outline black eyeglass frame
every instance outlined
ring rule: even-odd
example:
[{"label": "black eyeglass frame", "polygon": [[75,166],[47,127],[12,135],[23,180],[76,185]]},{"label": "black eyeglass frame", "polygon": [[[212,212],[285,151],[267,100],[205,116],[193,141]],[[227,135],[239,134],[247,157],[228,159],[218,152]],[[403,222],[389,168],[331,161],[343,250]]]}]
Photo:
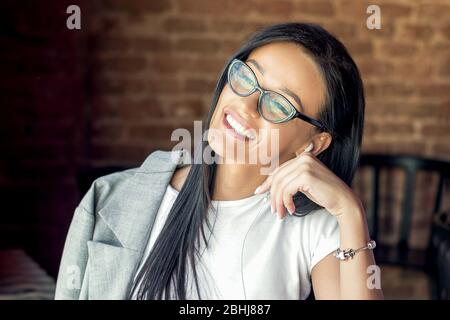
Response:
[{"label": "black eyeglass frame", "polygon": [[[227,73],[227,79],[230,86],[233,92],[239,96],[244,97],[250,96],[252,94],[257,91],[261,92],[258,99],[257,109],[260,115],[266,120],[273,123],[278,124],[286,122],[291,120],[295,118],[298,118],[324,131],[325,131],[325,126],[321,122],[306,115],[298,111],[293,105],[286,97],[279,93],[271,90],[267,90],[261,87],[255,74],[253,70],[249,67],[247,63],[235,58],[230,64]],[[268,119],[263,115],[261,102],[264,95],[269,93],[276,94],[286,101],[291,108],[291,114],[285,118],[280,120],[272,120]],[[242,63],[250,71],[254,78],[256,83],[255,87],[247,94],[243,95],[236,91],[231,84],[230,78],[232,67],[237,63]]]}]

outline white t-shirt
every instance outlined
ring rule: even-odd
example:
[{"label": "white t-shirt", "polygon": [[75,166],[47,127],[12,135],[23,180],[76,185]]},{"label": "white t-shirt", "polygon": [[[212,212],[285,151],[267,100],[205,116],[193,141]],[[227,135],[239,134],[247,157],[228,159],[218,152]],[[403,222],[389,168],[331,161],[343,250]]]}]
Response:
[{"label": "white t-shirt", "polygon": [[[201,241],[200,258],[196,263],[201,299],[306,299],[311,291],[310,274],[312,269],[320,260],[339,247],[339,230],[336,218],[324,209],[315,211],[304,217],[286,216],[282,221],[270,212],[270,201],[264,201],[265,193],[242,199],[229,201],[213,201],[212,204],[217,211],[209,210],[208,218],[212,227],[212,235],[206,226],[205,234],[209,242],[205,251],[204,240]],[[141,269],[150,251],[166,220],[168,214],[179,192],[169,185],[166,190],[160,207],[139,269]],[[188,280],[187,299],[199,299],[188,262]]]}]

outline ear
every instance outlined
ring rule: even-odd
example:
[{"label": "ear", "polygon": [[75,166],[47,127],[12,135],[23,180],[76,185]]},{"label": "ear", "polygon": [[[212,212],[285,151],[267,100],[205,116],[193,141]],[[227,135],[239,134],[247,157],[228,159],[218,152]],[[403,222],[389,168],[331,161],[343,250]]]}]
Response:
[{"label": "ear", "polygon": [[305,151],[311,143],[313,144],[313,148],[310,152],[316,156],[323,152],[324,151],[330,146],[332,142],[332,138],[330,134],[326,132],[322,132],[313,136],[313,137],[304,144],[301,148],[296,151],[297,156],[301,154],[301,153]]}]

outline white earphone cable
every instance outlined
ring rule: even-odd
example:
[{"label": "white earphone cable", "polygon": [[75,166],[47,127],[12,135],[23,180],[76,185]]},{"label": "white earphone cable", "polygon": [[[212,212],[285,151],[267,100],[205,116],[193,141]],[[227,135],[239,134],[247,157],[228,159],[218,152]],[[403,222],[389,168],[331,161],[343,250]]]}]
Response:
[{"label": "white earphone cable", "polygon": [[266,203],[270,196],[270,194],[268,191],[267,194],[262,198],[263,200],[263,204],[255,217],[252,222],[250,226],[245,235],[242,246],[241,253],[241,278],[243,289],[244,296],[244,300],[247,300],[245,285],[243,273],[243,266],[244,250],[245,244],[247,237],[248,234],[255,222],[257,218],[260,214],[261,213],[265,203]]}]

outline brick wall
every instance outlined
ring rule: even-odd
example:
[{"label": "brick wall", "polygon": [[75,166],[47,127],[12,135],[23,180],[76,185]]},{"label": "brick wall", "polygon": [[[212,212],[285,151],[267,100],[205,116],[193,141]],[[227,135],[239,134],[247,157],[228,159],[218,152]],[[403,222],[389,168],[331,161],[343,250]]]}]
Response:
[{"label": "brick wall", "polygon": [[[268,0],[264,1],[248,0],[163,0],[142,1],[132,0],[54,1],[2,2],[1,17],[2,51],[1,106],[1,137],[0,182],[3,217],[1,241],[3,245],[23,239],[39,239],[25,243],[50,270],[55,271],[65,232],[77,200],[75,173],[79,165],[138,165],[152,150],[171,148],[170,134],[174,128],[182,127],[192,130],[194,120],[199,120],[208,109],[216,81],[226,60],[252,32],[267,24],[290,21],[318,22],[338,36],[348,48],[361,69],[366,90],[367,105],[366,128],[363,147],[365,152],[414,154],[450,160],[450,2],[438,0],[430,1]],[[82,31],[72,31],[65,29],[66,7],[70,4],[79,4],[82,12]],[[366,25],[366,8],[370,3],[381,6],[382,30],[367,30]]]},{"label": "brick wall", "polygon": [[[229,56],[235,51],[246,37],[262,25],[286,21],[307,21],[320,23],[339,37],[348,48],[362,71],[367,93],[367,119],[363,150],[373,152],[413,154],[450,159],[450,1],[322,1],[303,0],[295,1],[182,0],[145,2],[116,0],[99,3],[89,27],[93,43],[91,54],[95,71],[93,75],[94,88],[92,100],[93,120],[93,162],[134,162],[141,159],[153,148],[170,148],[170,132],[175,127],[192,128],[192,120],[200,118],[208,108],[218,74]],[[383,20],[381,30],[366,29],[366,9],[369,4],[379,4]]]}]

